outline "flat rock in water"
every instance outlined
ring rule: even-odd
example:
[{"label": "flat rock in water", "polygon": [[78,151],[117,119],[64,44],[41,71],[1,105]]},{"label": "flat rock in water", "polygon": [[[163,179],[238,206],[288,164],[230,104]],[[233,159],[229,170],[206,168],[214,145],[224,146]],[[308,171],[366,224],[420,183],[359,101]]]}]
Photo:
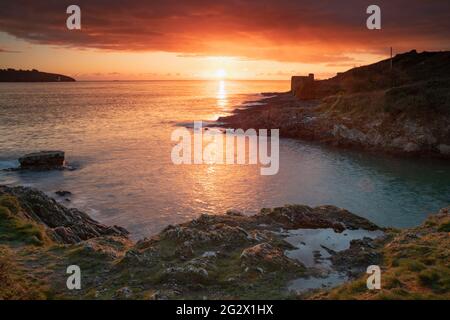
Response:
[{"label": "flat rock in water", "polygon": [[21,169],[43,170],[56,169],[60,169],[64,167],[65,159],[65,155],[64,151],[42,151],[38,152],[27,154],[23,156],[18,159]]}]

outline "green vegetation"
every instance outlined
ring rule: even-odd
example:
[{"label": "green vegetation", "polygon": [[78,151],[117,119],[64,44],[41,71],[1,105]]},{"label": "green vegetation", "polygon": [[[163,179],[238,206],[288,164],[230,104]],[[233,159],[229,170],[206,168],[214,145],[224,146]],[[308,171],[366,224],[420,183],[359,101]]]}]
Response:
[{"label": "green vegetation", "polygon": [[326,112],[343,116],[347,116],[356,117],[360,115],[365,117],[379,113],[384,110],[383,99],[385,92],[383,91],[375,91],[377,92],[363,93],[359,93],[347,95],[341,94],[327,97],[322,100],[321,104],[317,107],[317,111],[322,112]]},{"label": "green vegetation", "polygon": [[20,267],[15,261],[14,254],[11,249],[4,245],[0,245],[0,300],[14,299],[15,300],[29,300],[47,299],[47,291],[46,287],[40,285],[32,282],[27,276],[27,271]]},{"label": "green vegetation", "polygon": [[317,110],[321,112],[327,112],[340,115],[355,117],[359,116],[364,117],[371,116],[382,113],[388,113],[396,116],[400,115],[404,115],[409,118],[440,116],[443,114],[450,114],[450,79],[439,81],[433,80],[397,87],[391,89],[347,94],[340,94],[327,97],[323,99]]},{"label": "green vegetation", "polygon": [[[44,227],[28,219],[18,200],[11,195],[0,195],[0,299],[152,299],[161,297],[175,299],[234,299],[292,299],[296,298],[345,299],[450,299],[450,238],[448,232],[450,217],[447,213],[431,216],[421,227],[404,230],[388,230],[389,236],[381,249],[384,259],[382,266],[382,290],[369,291],[366,287],[366,277],[363,276],[330,291],[296,296],[286,290],[287,282],[306,274],[302,266],[294,264],[282,254],[289,245],[280,238],[267,239],[266,245],[253,243],[237,229],[227,224],[236,221],[237,217],[208,218],[200,219],[179,229],[170,229],[151,239],[141,241],[136,244],[123,237],[115,236],[98,237],[72,245],[60,245],[50,240]],[[73,264],[80,265],[83,275],[82,290],[69,291],[66,287],[66,267]]]},{"label": "green vegetation", "polygon": [[415,84],[392,88],[386,91],[384,99],[384,111],[391,113],[398,113],[405,112],[415,115],[419,114],[440,113],[445,113],[450,114],[450,79],[445,79],[443,80],[434,80],[416,83]]},{"label": "green vegetation", "polygon": [[34,222],[26,219],[26,218],[19,216],[20,205],[17,199],[9,195],[2,195],[0,198],[0,242],[17,242],[36,245],[42,245],[45,243],[50,241],[46,235],[44,228],[38,225]]},{"label": "green vegetation", "polygon": [[448,228],[450,217],[448,215],[432,216],[420,227],[402,231],[393,237],[382,249],[384,260],[382,267],[381,290],[366,290],[366,274],[358,279],[327,292],[314,296],[329,299],[450,299],[450,238],[448,232],[443,230]]}]

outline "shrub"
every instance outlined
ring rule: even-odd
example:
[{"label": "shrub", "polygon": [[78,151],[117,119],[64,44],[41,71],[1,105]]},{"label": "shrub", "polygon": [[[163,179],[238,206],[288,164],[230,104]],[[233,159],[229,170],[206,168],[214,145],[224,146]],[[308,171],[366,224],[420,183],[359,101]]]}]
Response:
[{"label": "shrub", "polygon": [[432,269],[430,269],[432,268],[421,271],[418,276],[419,283],[424,286],[432,289],[436,288],[440,279],[440,274],[436,271],[438,270]]}]

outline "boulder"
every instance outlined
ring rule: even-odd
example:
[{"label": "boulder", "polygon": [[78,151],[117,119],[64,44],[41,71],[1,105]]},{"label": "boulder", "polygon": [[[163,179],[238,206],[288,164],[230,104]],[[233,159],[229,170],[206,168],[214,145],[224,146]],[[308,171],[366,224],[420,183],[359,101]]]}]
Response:
[{"label": "boulder", "polygon": [[65,153],[62,151],[39,151],[41,152],[30,153],[23,156],[18,159],[21,169],[43,170],[56,169],[60,169],[64,167],[65,157]]},{"label": "boulder", "polygon": [[420,148],[417,144],[412,142],[408,142],[403,148],[403,151],[408,152],[416,152],[420,150]]},{"label": "boulder", "polygon": [[259,272],[264,274],[264,269],[261,267],[263,266],[270,269],[280,270],[281,269],[293,269],[301,267],[298,263],[284,255],[283,250],[268,243],[262,243],[257,245],[247,248],[243,250],[240,256],[241,264],[244,267],[260,269]]},{"label": "boulder", "polygon": [[439,144],[438,147],[439,150],[441,154],[446,155],[450,155],[450,145],[443,144]]},{"label": "boulder", "polygon": [[65,196],[69,196],[73,194],[69,191],[63,190],[59,190],[55,192],[56,195],[64,197]]}]

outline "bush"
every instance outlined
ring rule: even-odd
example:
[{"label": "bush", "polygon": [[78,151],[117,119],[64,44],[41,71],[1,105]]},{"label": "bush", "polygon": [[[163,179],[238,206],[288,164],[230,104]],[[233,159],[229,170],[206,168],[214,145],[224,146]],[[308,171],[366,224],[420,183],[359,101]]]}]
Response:
[{"label": "bush", "polygon": [[428,269],[420,272],[418,276],[419,283],[424,286],[433,289],[437,288],[439,286],[440,274],[434,269]]}]

